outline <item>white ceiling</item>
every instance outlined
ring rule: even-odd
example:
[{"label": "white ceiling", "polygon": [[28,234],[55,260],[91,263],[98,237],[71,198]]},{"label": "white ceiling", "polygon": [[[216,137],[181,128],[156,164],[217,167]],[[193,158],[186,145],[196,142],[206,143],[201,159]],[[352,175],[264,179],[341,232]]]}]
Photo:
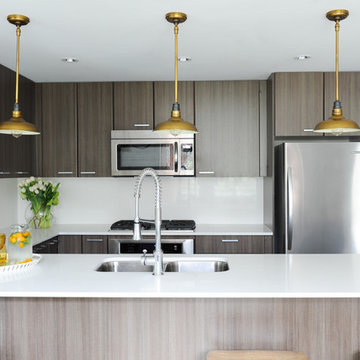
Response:
[{"label": "white ceiling", "polygon": [[[6,21],[7,14],[17,13],[29,16],[31,23],[22,29],[20,73],[35,81],[106,81],[171,80],[173,76],[173,27],[163,18],[168,11],[182,11],[188,14],[188,20],[180,25],[179,44],[179,55],[192,57],[192,62],[179,64],[179,78],[185,80],[265,79],[273,72],[286,71],[332,71],[334,67],[334,24],[325,18],[326,11],[343,7],[350,11],[350,17],[341,23],[340,42],[341,57],[340,68],[344,71],[360,71],[360,0],[354,0],[192,0],[24,0],[0,0],[0,63],[14,70],[15,63],[15,27]],[[60,62],[62,57],[73,57],[81,59],[79,63],[71,64]],[[301,54],[311,54],[311,61],[298,61],[293,58]]]}]

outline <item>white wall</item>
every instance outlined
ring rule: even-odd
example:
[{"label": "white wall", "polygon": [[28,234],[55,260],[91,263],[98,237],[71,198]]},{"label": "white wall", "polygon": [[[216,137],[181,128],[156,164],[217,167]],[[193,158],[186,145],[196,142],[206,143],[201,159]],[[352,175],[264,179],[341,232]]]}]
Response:
[{"label": "white wall", "polygon": [[[207,224],[211,223],[224,224],[232,224],[237,223],[250,224],[263,223],[263,178],[182,178],[162,177],[162,199],[163,219],[194,219],[197,223]],[[70,224],[75,223],[110,224],[119,219],[132,219],[134,215],[134,178],[58,178],[49,180],[60,183],[60,204],[54,208],[55,222],[61,224]],[[153,218],[154,208],[154,192],[152,179],[148,178],[144,181],[140,207],[140,215],[144,218]],[[18,197],[18,218],[20,222],[24,221],[25,210],[28,203]]]},{"label": "white wall", "polygon": [[18,190],[17,185],[17,179],[0,179],[0,228],[6,228],[13,224],[17,223],[18,218],[17,205],[18,204],[17,199],[17,194]]}]

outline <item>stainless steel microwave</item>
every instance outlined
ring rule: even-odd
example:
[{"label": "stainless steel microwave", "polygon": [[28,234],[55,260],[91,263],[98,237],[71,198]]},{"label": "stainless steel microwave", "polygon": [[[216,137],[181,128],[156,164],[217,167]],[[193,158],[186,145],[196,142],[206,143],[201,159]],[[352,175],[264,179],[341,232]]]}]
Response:
[{"label": "stainless steel microwave", "polygon": [[195,167],[194,142],[194,134],[187,134],[176,136],[159,132],[154,132],[150,130],[115,130],[111,132],[111,164],[112,176],[135,176],[140,174],[141,170],[147,167],[151,167],[157,171],[159,175],[180,176],[193,176]]}]

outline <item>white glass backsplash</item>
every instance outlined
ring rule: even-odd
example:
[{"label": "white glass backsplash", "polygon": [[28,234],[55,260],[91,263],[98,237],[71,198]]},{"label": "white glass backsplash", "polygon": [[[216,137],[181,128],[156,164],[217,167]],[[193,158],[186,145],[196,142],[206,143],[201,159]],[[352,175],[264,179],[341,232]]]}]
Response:
[{"label": "white glass backsplash", "polygon": [[[162,177],[162,203],[163,219],[193,219],[200,224],[258,224],[263,223],[263,178],[184,178]],[[54,208],[55,221],[59,224],[100,224],[111,223],[120,219],[132,219],[134,215],[134,190],[135,178],[60,178],[50,179],[55,183],[60,182],[60,204]],[[141,218],[154,218],[154,181],[150,178],[144,182],[140,204]],[[17,209],[19,222],[23,222],[27,202],[22,200],[18,197],[18,204]]]}]

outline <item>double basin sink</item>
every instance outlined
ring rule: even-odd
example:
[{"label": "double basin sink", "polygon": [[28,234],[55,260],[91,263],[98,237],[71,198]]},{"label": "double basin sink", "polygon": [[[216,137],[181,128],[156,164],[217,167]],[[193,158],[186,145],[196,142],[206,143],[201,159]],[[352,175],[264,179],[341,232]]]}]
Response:
[{"label": "double basin sink", "polygon": [[[209,272],[221,272],[229,270],[229,264],[223,259],[218,259],[214,258],[208,259],[203,259],[199,258],[195,259],[191,259],[187,258],[187,259],[172,260],[167,262],[164,258],[164,272],[192,272],[196,273]],[[143,265],[139,259],[118,259],[108,259],[99,265],[95,270],[99,272],[153,272],[153,266]]]}]

